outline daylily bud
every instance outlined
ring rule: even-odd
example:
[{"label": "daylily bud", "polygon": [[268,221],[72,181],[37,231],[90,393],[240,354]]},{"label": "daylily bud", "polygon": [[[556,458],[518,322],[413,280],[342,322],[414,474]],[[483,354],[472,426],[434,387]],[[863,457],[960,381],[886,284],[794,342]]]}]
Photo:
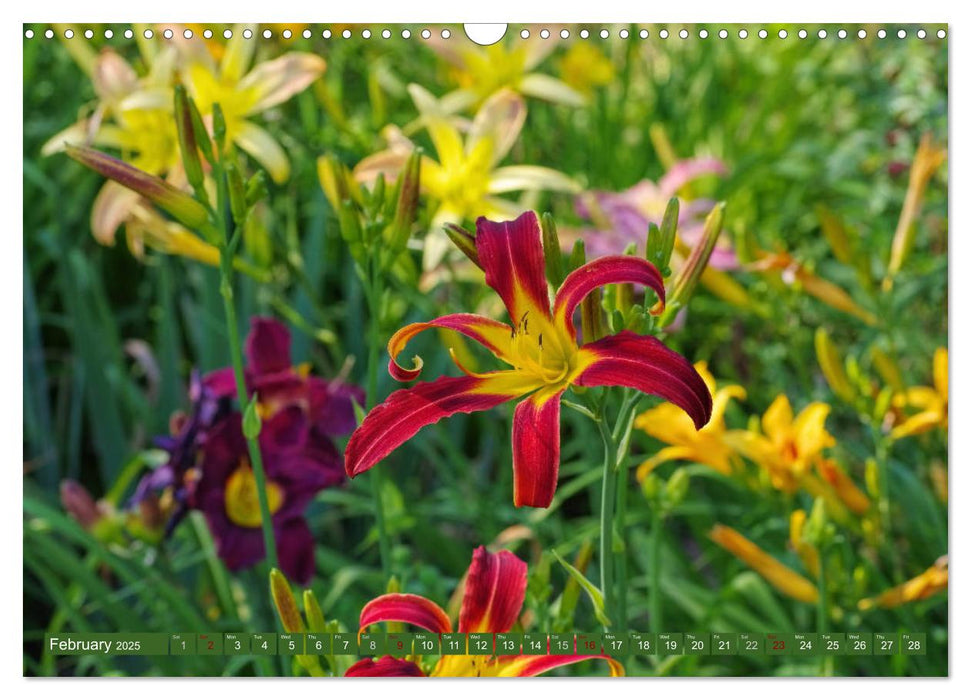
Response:
[{"label": "daylily bud", "polygon": [[153,176],[109,155],[87,147],[66,146],[65,150],[70,157],[87,167],[137,193],[154,203],[188,228],[198,230],[206,228],[209,223],[206,208],[190,195],[175,188],[160,178]]},{"label": "daylily bud", "polygon": [[304,611],[306,616],[308,628],[313,632],[323,632],[327,631],[327,624],[320,606],[315,595],[311,589],[306,589],[303,594]]},{"label": "daylily bud", "polygon": [[325,195],[334,211],[339,210],[343,201],[348,198],[345,181],[343,177],[342,165],[330,156],[322,156],[317,160],[318,170],[318,178]]},{"label": "daylily bud", "polygon": [[879,499],[881,492],[879,470],[876,460],[872,458],[868,458],[865,463],[864,476],[864,480],[868,492],[872,498]]},{"label": "daylily bud", "polygon": [[872,346],[870,352],[873,365],[884,381],[895,391],[902,391],[904,386],[900,371],[893,359],[877,346]]},{"label": "daylily bud", "polygon": [[244,436],[248,439],[257,439],[261,430],[261,419],[258,408],[258,397],[255,393],[245,409],[242,422],[242,429]]},{"label": "daylily bud", "polygon": [[660,492],[662,485],[661,480],[654,474],[650,472],[641,482],[641,489],[643,494],[648,501],[654,502]]},{"label": "daylily bud", "polygon": [[219,104],[215,103],[212,108],[213,112],[212,118],[213,120],[213,135],[219,154],[224,153],[225,149],[227,129],[224,114]]},{"label": "daylily bud", "polygon": [[816,209],[822,231],[837,260],[845,264],[850,264],[854,256],[853,247],[849,238],[847,228],[841,218],[831,210],[824,206],[820,205]]},{"label": "daylily bud", "polygon": [[231,213],[234,221],[237,226],[242,226],[247,218],[248,210],[245,188],[241,173],[234,163],[228,163],[226,167],[227,184],[229,196]]},{"label": "daylily bud", "polygon": [[448,223],[443,226],[446,234],[449,238],[456,246],[464,254],[477,266],[482,267],[480,263],[474,237],[470,232],[455,224]]},{"label": "daylily bud", "polygon": [[266,184],[266,175],[264,171],[259,170],[250,178],[246,185],[245,200],[248,207],[251,207],[261,201],[267,196],[268,192]]},{"label": "daylily bud", "polygon": [[555,221],[549,212],[542,214],[541,221],[542,238],[547,278],[554,288],[558,288],[566,277],[563,266],[563,259]]},{"label": "daylily bud", "polygon": [[586,263],[585,249],[585,245],[582,239],[580,239],[575,242],[573,248],[567,262],[567,273],[571,272]]},{"label": "daylily bud", "polygon": [[63,507],[84,529],[89,531],[96,526],[104,516],[102,511],[87,490],[79,483],[70,479],[62,481],[60,488],[60,496]]},{"label": "daylily bud", "polygon": [[188,182],[197,193],[203,188],[204,178],[190,105],[190,100],[183,85],[176,85],[174,93],[174,107],[178,138],[183,165]]},{"label": "daylily bud", "polygon": [[917,230],[915,221],[919,213],[926,188],[935,172],[943,163],[947,157],[947,150],[934,144],[929,133],[922,137],[911,167],[907,191],[893,240],[887,272],[883,282],[883,291],[889,291],[892,287],[894,278],[901,268],[914,242]]},{"label": "daylily bud", "polygon": [[391,244],[392,250],[403,250],[411,234],[412,227],[416,219],[419,201],[421,166],[421,150],[414,150],[406,164],[400,179],[397,205],[394,220],[392,227]]},{"label": "daylily bud", "polygon": [[668,201],[662,220],[661,226],[654,238],[658,241],[655,252],[656,258],[649,256],[649,260],[654,263],[665,277],[671,275],[669,266],[675,243],[680,212],[680,203],[677,197],[673,197]]},{"label": "daylily bud", "polygon": [[365,253],[363,242],[363,233],[357,211],[352,201],[345,199],[337,210],[339,226],[341,234],[348,246],[352,256],[356,260],[363,260]]},{"label": "daylily bud", "polygon": [[670,506],[677,506],[683,501],[688,492],[690,485],[690,475],[687,470],[683,468],[678,468],[672,475],[667,482],[665,489],[665,496]]},{"label": "daylily bud", "polygon": [[818,362],[829,385],[836,395],[845,401],[851,403],[855,397],[855,393],[846,374],[842,361],[828,333],[821,326],[815,333],[815,346]]},{"label": "daylily bud", "polygon": [[273,568],[270,573],[270,589],[273,602],[285,631],[289,633],[304,632],[306,628],[298,609],[296,601],[291,588],[284,575],[278,569]]},{"label": "daylily bud", "polygon": [[827,516],[825,499],[822,497],[817,497],[814,502],[811,512],[803,528],[803,539],[812,544],[818,547],[826,543],[829,538],[829,521]]},{"label": "daylily bud", "polygon": [[216,161],[213,149],[213,145],[206,126],[195,102],[191,97],[188,101],[188,106],[193,129],[197,145],[203,156],[211,165],[215,165]]},{"label": "daylily bud", "polygon": [[582,337],[585,345],[600,339],[604,336],[602,298],[602,291],[599,287],[589,293],[581,302],[581,319]]},{"label": "daylily bud", "polygon": [[669,304],[661,319],[661,327],[668,325],[674,318],[678,310],[686,306],[693,294],[702,273],[706,268],[722,228],[724,218],[725,202],[717,204],[709,214],[705,221],[702,238],[695,247],[675,279],[673,289],[669,297]]},{"label": "daylily bud", "polygon": [[400,593],[401,589],[400,581],[396,576],[392,575],[389,579],[386,588],[386,593],[390,594],[395,593]]},{"label": "daylily bud", "polygon": [[892,388],[888,386],[883,388],[879,393],[874,404],[873,413],[873,417],[878,421],[883,419],[887,414],[890,409],[894,392]]}]

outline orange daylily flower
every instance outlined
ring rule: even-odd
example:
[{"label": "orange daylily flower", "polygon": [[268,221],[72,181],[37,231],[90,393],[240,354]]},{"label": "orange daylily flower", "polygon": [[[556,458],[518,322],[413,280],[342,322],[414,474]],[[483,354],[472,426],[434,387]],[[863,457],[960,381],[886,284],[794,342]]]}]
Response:
[{"label": "orange daylily flower", "polygon": [[864,599],[859,601],[858,608],[864,611],[877,607],[887,608],[898,607],[907,603],[925,599],[948,588],[948,558],[946,554],[937,560],[934,564],[921,574],[898,586],[892,588],[874,597]]},{"label": "orange daylily flower", "polygon": [[948,424],[948,349],[943,347],[936,350],[933,361],[933,387],[919,386],[911,387],[893,396],[893,407],[900,410],[908,407],[920,409],[918,413],[911,415],[893,429],[890,434],[892,440],[927,432],[937,427],[947,430]]}]

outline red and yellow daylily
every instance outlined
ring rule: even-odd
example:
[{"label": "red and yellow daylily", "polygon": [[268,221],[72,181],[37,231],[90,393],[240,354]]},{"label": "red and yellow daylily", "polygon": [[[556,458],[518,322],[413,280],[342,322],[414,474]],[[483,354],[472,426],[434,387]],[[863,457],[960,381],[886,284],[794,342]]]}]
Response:
[{"label": "red and yellow daylily", "polygon": [[469,313],[452,314],[402,328],[389,339],[389,372],[401,382],[418,378],[423,362],[415,356],[413,368],[402,367],[396,360],[409,340],[430,327],[457,331],[482,345],[512,369],[481,373],[467,372],[452,354],[464,376],[441,378],[392,393],[386,401],[371,411],[351,437],[345,452],[345,468],[351,477],[368,470],[423,428],[453,414],[487,410],[507,401],[524,398],[515,409],[512,433],[515,506],[548,507],[556,489],[560,451],[559,426],[561,396],[569,387],[624,386],[660,396],[685,410],[698,430],[712,417],[712,399],[704,380],[684,357],[668,348],[655,338],[624,331],[580,346],[573,322],[574,311],[589,293],[605,284],[630,283],[645,285],[656,293],[662,308],[665,296],[661,274],[652,264],[636,256],[604,256],[572,271],[557,290],[551,307],[546,277],[540,227],[535,213],[529,211],[513,221],[498,223],[479,217],[474,249],[487,284],[499,294],[508,312],[512,325]]},{"label": "red and yellow daylily", "polygon": [[[511,630],[519,618],[524,601],[527,582],[527,564],[510,552],[506,550],[493,553],[481,546],[475,550],[466,578],[458,624],[458,633],[504,633]],[[619,662],[605,655],[545,655],[508,655],[500,656],[464,655],[442,656],[431,672],[430,676],[461,677],[518,677],[535,676],[556,668],[594,659],[607,661],[611,676],[624,676],[624,668]],[[361,633],[372,625],[384,622],[407,623],[436,634],[453,632],[452,623],[447,613],[433,601],[415,594],[392,593],[383,595],[369,602],[361,612],[359,626]],[[364,658],[349,668],[344,676],[425,676],[424,670],[415,661],[385,656],[376,660]]]}]

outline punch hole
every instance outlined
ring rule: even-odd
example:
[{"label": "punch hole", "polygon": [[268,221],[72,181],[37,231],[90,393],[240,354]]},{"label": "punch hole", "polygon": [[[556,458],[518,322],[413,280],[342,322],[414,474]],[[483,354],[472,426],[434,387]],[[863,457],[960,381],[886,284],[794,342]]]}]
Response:
[{"label": "punch hole", "polygon": [[590,34],[588,30],[587,29],[584,29],[580,30],[579,35],[581,39],[588,39]]},{"label": "punch hole", "polygon": [[25,38],[30,39],[34,38],[34,33],[32,29],[27,29],[25,32]]},{"label": "punch hole", "polygon": [[621,39],[628,39],[630,35],[630,33],[628,29],[625,28],[620,30],[619,35]]},{"label": "punch hole", "polygon": [[[242,35],[244,39],[251,39],[254,33],[248,28],[243,31]],[[283,33],[284,38],[289,38],[289,30],[285,30]]]},{"label": "punch hole", "polygon": [[483,46],[487,46],[492,45],[500,41],[505,35],[508,25],[506,24],[491,24],[481,23],[471,24],[472,23],[463,25],[464,31],[467,37],[476,44]]},{"label": "punch hole", "polygon": [[641,29],[639,33],[640,38],[643,39],[647,39],[649,35],[649,31],[646,29]]},{"label": "punch hole", "polygon": [[183,37],[186,39],[191,39],[193,35],[193,33],[191,29],[185,29],[183,32]]}]

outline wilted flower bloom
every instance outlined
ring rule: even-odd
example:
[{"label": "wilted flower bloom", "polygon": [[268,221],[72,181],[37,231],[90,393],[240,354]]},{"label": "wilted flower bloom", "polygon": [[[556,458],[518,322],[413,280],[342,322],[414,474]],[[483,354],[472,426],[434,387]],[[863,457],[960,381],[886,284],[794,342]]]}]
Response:
[{"label": "wilted flower bloom", "polygon": [[946,431],[948,424],[948,348],[941,347],[936,350],[933,359],[933,386],[914,386],[894,395],[893,400],[894,408],[902,411],[908,408],[917,408],[918,412],[908,417],[900,424],[894,427],[890,434],[895,439],[926,432],[938,427]]},{"label": "wilted flower bloom", "polygon": [[466,376],[441,378],[392,393],[384,402],[372,410],[351,437],[344,456],[347,473],[353,477],[371,468],[424,427],[453,414],[487,410],[507,401],[523,399],[516,407],[512,432],[515,506],[549,507],[556,488],[560,455],[560,398],[569,387],[624,386],[665,398],[687,412],[696,429],[705,425],[711,416],[712,402],[707,386],[688,361],[655,338],[624,331],[579,346],[573,322],[574,312],[591,292],[607,284],[634,283],[649,286],[663,305],[665,292],[660,274],[652,264],[637,256],[609,256],[595,260],[571,272],[556,292],[551,309],[540,228],[535,213],[528,211],[513,222],[497,223],[479,217],[475,245],[478,262],[485,272],[486,283],[500,294],[513,325],[472,314],[453,314],[402,328],[389,340],[390,374],[402,382],[418,378],[423,362],[416,356],[414,368],[401,367],[397,359],[409,340],[426,329],[437,328],[455,331],[481,344],[512,369],[482,373],[468,372],[455,360]]},{"label": "wilted flower bloom", "polygon": [[[355,424],[353,401],[364,402],[363,393],[354,386],[313,377],[306,366],[293,367],[289,356],[290,336],[285,326],[272,319],[256,317],[245,345],[247,395],[258,397],[257,409],[262,419],[259,442],[268,481],[267,490],[280,550],[280,567],[294,579],[305,583],[313,573],[313,549],[303,512],[318,491],[344,481],[341,458],[331,438],[351,431]],[[256,486],[241,425],[241,414],[231,406],[237,394],[232,368],[224,368],[194,379],[189,393],[194,405],[189,415],[176,417],[173,436],[159,439],[157,445],[169,452],[169,461],[144,477],[133,499],[134,504],[156,498],[172,504],[168,532],[189,508],[203,510],[212,529],[219,553],[231,569],[246,567],[262,559],[265,554]]]},{"label": "wilted flower bloom", "polygon": [[[520,616],[527,587],[527,564],[508,551],[490,552],[484,547],[478,547],[474,552],[471,565],[465,578],[464,591],[458,622],[458,633],[504,633],[512,629]],[[556,668],[592,659],[602,659],[608,663],[611,676],[624,676],[624,669],[620,663],[605,655],[510,655],[496,656],[474,655],[443,655],[431,672],[430,676],[459,677],[518,677],[535,676]],[[448,614],[434,602],[418,595],[390,593],[370,601],[361,612],[359,626],[362,633],[371,625],[384,622],[407,623],[436,634],[449,633],[454,629]],[[377,660],[363,659],[349,668],[345,676],[425,676],[423,669],[414,661],[385,656]]]},{"label": "wilted flower bloom", "polygon": [[744,399],[746,395],[744,388],[738,385],[730,385],[718,388],[704,361],[693,365],[713,396],[711,419],[702,429],[696,429],[689,416],[683,411],[671,404],[665,403],[644,412],[635,419],[635,427],[669,445],[641,464],[637,471],[637,478],[642,480],[658,465],[668,461],[681,460],[704,464],[725,475],[730,475],[733,471],[732,464],[736,454],[735,448],[724,439],[726,432],[724,416],[729,402],[733,399]]},{"label": "wilted flower bloom", "polygon": [[[409,89],[422,116],[421,122],[427,129],[437,155],[437,161],[424,157],[421,164],[421,193],[435,202],[431,226],[424,240],[424,267],[427,271],[438,265],[448,249],[449,241],[442,227],[447,223],[460,223],[480,215],[501,220],[514,218],[524,212],[525,207],[497,196],[510,192],[545,190],[575,192],[578,186],[568,176],[549,168],[528,165],[498,166],[516,142],[526,118],[526,108],[522,97],[508,90],[498,91],[482,105],[465,134],[438,108],[435,99],[413,84]],[[390,148],[362,160],[354,170],[355,178],[364,183],[373,183],[381,174],[389,181],[398,177],[416,147],[397,129],[390,127],[384,131]]]},{"label": "wilted flower bloom", "polygon": [[[715,158],[698,158],[678,162],[656,183],[644,180],[621,192],[592,191],[580,195],[575,202],[578,215],[594,223],[594,229],[582,229],[578,234],[583,238],[587,252],[591,257],[622,253],[632,242],[643,255],[649,224],[660,225],[668,202],[688,183],[704,175],[723,175],[727,172],[723,163]],[[714,200],[704,199],[685,200],[681,198],[678,221],[678,235],[684,244],[693,249],[702,236],[705,218],[715,205]],[[713,251],[709,263],[713,268],[725,270],[737,267],[737,259],[729,243],[721,236]]]}]

